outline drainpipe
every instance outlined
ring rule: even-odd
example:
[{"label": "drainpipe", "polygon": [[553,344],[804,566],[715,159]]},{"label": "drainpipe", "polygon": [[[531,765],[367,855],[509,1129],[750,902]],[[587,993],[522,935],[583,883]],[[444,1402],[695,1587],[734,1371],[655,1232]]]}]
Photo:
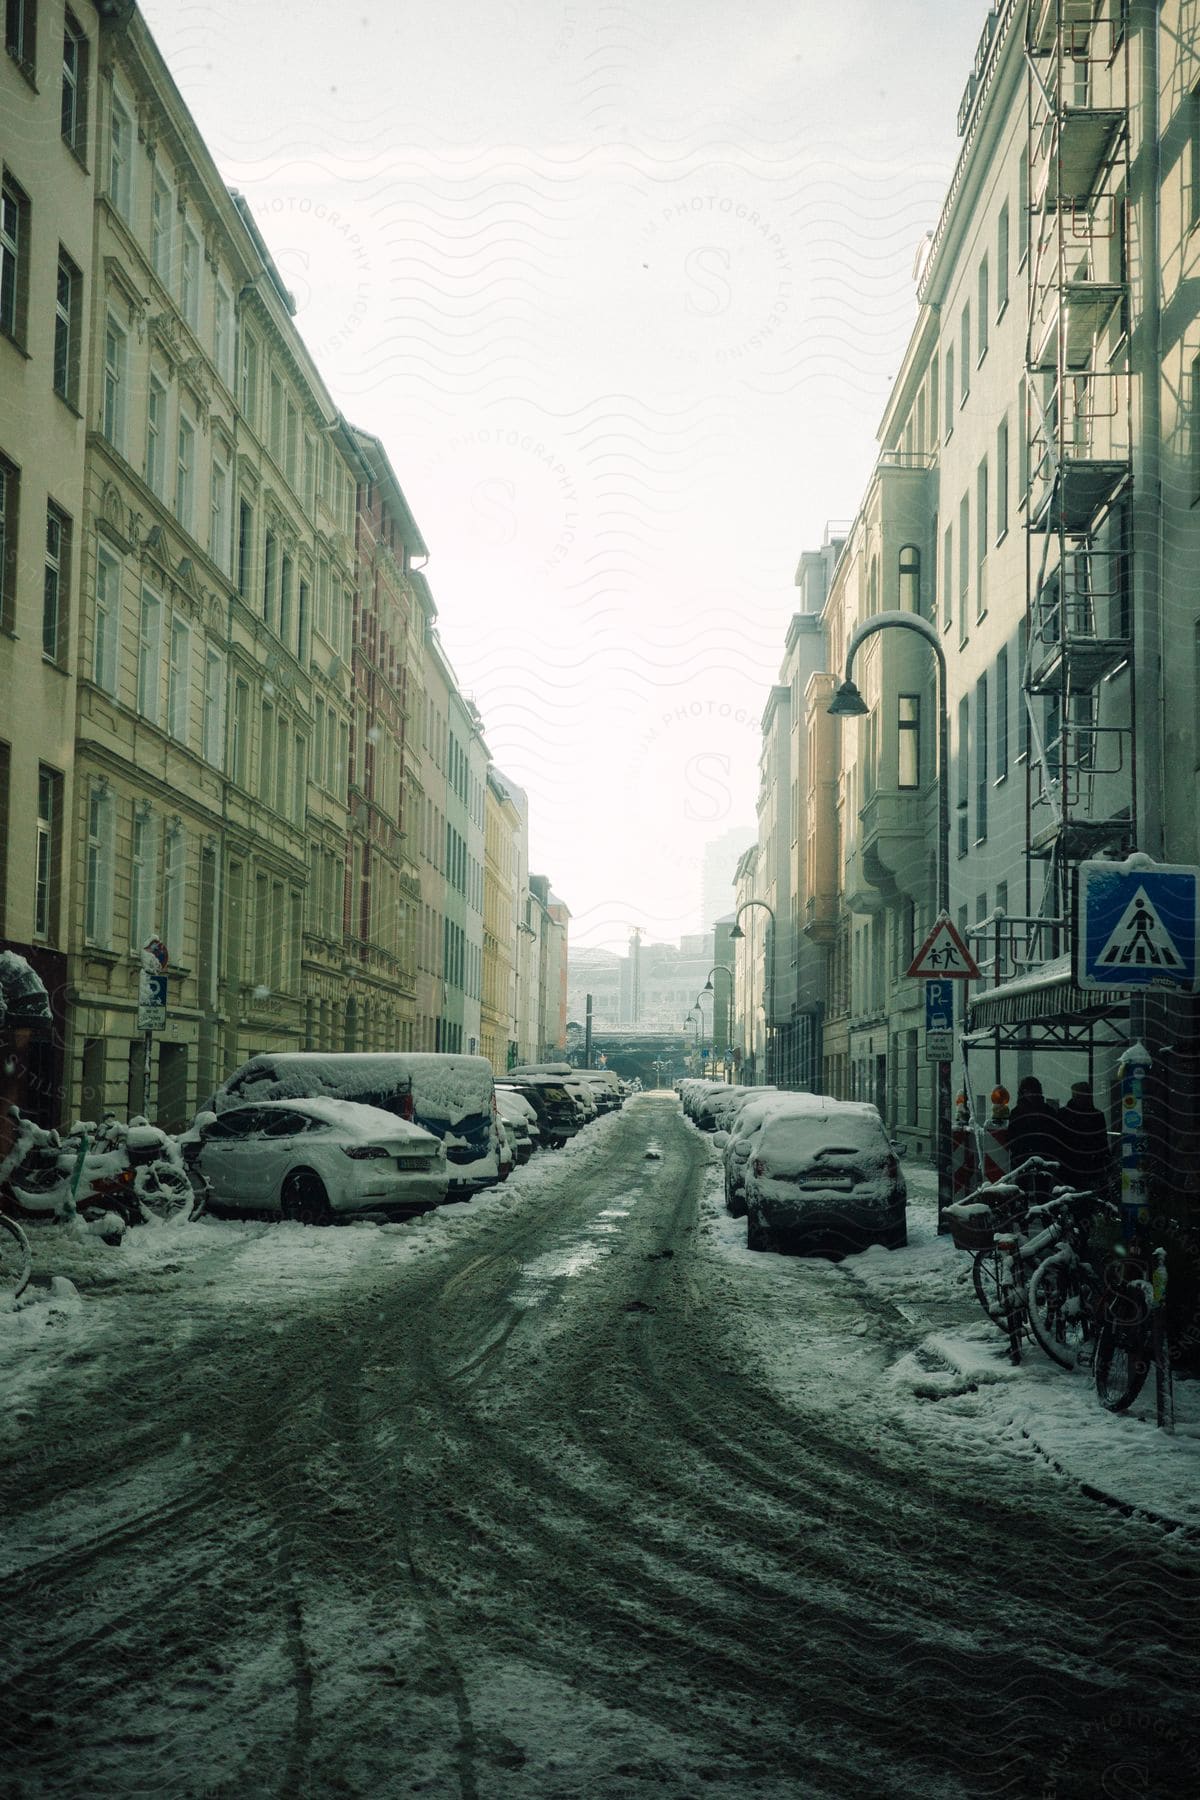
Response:
[{"label": "drainpipe", "polygon": [[1155,0],[1135,0],[1131,11],[1139,29],[1129,48],[1137,53],[1140,78],[1137,98],[1138,138],[1136,161],[1130,166],[1141,263],[1141,309],[1131,360],[1135,373],[1136,425],[1134,456],[1133,716],[1137,735],[1137,847],[1160,861],[1164,855],[1164,780],[1167,766],[1163,682],[1164,658],[1162,593],[1164,542],[1161,463],[1161,302],[1160,243],[1161,151],[1158,110],[1159,105],[1158,6]]}]

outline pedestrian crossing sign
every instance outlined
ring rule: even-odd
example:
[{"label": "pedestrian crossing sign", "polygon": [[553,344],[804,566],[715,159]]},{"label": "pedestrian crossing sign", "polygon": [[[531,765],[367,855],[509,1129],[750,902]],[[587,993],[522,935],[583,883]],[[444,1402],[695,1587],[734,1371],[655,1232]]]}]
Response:
[{"label": "pedestrian crossing sign", "polygon": [[914,957],[907,971],[908,978],[980,980],[980,971],[963,938],[948,915],[944,912],[938,915],[933,927]]},{"label": "pedestrian crossing sign", "polygon": [[1077,985],[1088,990],[1155,989],[1193,991],[1198,987],[1197,952],[1200,941],[1200,871],[1196,867],[1155,864],[1150,858],[1137,853],[1123,862],[1093,861],[1079,864],[1075,971]]}]

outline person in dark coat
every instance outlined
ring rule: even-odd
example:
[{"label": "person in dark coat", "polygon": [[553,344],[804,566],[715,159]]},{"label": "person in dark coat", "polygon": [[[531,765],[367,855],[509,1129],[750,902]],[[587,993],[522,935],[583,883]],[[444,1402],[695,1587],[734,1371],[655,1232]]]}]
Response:
[{"label": "person in dark coat", "polygon": [[[1015,1170],[1028,1158],[1035,1156],[1056,1162],[1061,1162],[1061,1142],[1057,1126],[1057,1111],[1044,1096],[1040,1080],[1034,1076],[1028,1076],[1019,1081],[1017,1101],[1010,1115],[1009,1142],[1010,1167]],[[1039,1177],[1034,1186],[1038,1198],[1045,1198],[1059,1178]]]},{"label": "person in dark coat", "polygon": [[1060,1142],[1059,1157],[1062,1167],[1062,1179],[1075,1188],[1103,1192],[1109,1183],[1111,1172],[1107,1127],[1104,1115],[1094,1103],[1088,1081],[1078,1081],[1072,1084],[1071,1098],[1058,1114]]}]

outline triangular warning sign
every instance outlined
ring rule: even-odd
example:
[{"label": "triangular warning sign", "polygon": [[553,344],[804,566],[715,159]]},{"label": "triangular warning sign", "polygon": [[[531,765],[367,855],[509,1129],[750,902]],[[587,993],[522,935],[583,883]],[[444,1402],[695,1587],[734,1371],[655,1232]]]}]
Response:
[{"label": "triangular warning sign", "polygon": [[947,914],[943,912],[938,917],[931,931],[915,956],[907,972],[909,978],[957,978],[973,980],[980,980],[980,970],[960,934]]},{"label": "triangular warning sign", "polygon": [[1108,970],[1129,969],[1156,969],[1171,973],[1183,971],[1184,960],[1144,888],[1140,884],[1095,960],[1096,967]]}]

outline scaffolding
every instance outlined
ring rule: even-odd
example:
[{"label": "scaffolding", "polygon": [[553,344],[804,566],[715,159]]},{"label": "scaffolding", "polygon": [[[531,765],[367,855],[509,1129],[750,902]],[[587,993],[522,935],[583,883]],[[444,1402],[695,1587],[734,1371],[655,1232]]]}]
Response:
[{"label": "scaffolding", "polygon": [[1126,0],[1030,0],[1026,22],[1027,120],[1024,240],[1028,261],[1023,470],[1025,492],[1026,599],[1020,657],[1026,779],[1025,907],[1021,918],[981,922],[971,934],[991,962],[995,987],[972,995],[970,1038],[976,1046],[1002,1050],[1064,1049],[1092,1053],[1124,1038],[1125,997],[1104,1003],[1075,989],[1068,965],[1078,863],[1097,856],[1125,857],[1137,844],[1131,505],[1133,494],[1133,373],[1131,368],[1129,267],[1130,79]]}]

